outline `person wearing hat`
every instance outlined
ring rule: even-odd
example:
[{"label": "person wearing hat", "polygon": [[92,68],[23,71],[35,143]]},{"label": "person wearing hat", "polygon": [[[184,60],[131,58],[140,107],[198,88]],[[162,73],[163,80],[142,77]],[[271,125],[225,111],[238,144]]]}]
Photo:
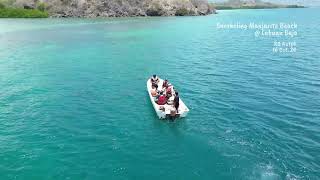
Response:
[{"label": "person wearing hat", "polygon": [[166,79],[163,81],[162,88],[167,88],[169,83],[168,84],[168,80]]},{"label": "person wearing hat", "polygon": [[159,82],[159,77],[158,79],[157,75],[154,74],[151,78],[151,81],[152,85],[157,85]]}]

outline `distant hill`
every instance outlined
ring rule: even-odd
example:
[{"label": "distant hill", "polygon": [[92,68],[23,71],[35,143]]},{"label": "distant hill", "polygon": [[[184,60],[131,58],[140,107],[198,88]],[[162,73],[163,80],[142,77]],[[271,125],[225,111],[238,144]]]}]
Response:
[{"label": "distant hill", "polygon": [[[320,0],[264,0],[264,2],[268,2],[278,4],[284,5],[283,4],[287,5],[290,4],[294,4],[304,6],[320,6]],[[225,2],[229,0],[210,0],[210,2],[217,3]]]},{"label": "distant hill", "polygon": [[279,8],[301,8],[305,7],[300,5],[294,4],[279,4],[268,2],[267,2],[260,0],[227,0],[229,1],[224,1],[216,3],[214,3],[214,5],[216,8],[217,9],[260,9]]},{"label": "distant hill", "polygon": [[320,6],[320,0],[266,0],[264,1],[273,3],[282,4],[293,4],[305,6]]},{"label": "distant hill", "polygon": [[320,6],[320,1],[318,0],[267,0],[274,3],[287,4],[295,4],[303,6]]}]

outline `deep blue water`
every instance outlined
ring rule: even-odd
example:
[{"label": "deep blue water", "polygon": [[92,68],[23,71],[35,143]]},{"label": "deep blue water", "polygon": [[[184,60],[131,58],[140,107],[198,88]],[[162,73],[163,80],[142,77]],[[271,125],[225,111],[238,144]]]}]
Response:
[{"label": "deep blue water", "polygon": [[[0,19],[0,179],[174,179],[189,180],[202,179],[319,179],[320,159],[320,20],[319,8],[302,9],[250,10],[222,11],[217,15],[202,17],[123,18],[113,19]],[[173,122],[161,121],[157,117],[149,101],[145,86],[147,78],[154,73],[169,79],[179,90],[181,97],[190,109],[189,117]],[[254,37],[254,31],[217,29],[216,23],[262,23],[297,22],[298,36],[293,38]],[[297,41],[297,53],[272,53],[273,41]]]}]

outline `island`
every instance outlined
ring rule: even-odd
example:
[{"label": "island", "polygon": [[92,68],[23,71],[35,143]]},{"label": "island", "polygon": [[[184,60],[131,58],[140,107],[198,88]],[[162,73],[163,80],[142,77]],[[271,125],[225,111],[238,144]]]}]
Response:
[{"label": "island", "polygon": [[242,9],[264,9],[283,8],[304,8],[304,6],[296,5],[288,5],[278,4],[267,2],[261,1],[263,0],[227,0],[229,1],[219,3],[215,3],[213,4],[216,9],[219,10],[223,10]]},{"label": "island", "polygon": [[23,17],[21,18],[50,17],[87,17],[91,18],[98,17],[121,17],[144,16],[195,16],[206,15],[215,13],[215,9],[213,5],[206,0],[0,0],[0,17],[6,18],[11,17],[16,18]]}]

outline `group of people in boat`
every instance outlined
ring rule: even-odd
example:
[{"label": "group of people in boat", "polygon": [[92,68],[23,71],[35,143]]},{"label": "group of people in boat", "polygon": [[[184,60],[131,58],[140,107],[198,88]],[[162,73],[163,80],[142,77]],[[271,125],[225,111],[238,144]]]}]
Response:
[{"label": "group of people in boat", "polygon": [[173,85],[169,83],[167,79],[165,79],[159,88],[159,85],[160,81],[157,75],[153,75],[150,80],[152,85],[151,94],[155,99],[155,102],[159,105],[167,105],[165,104],[171,105],[175,108],[177,113],[178,113],[180,97],[179,99],[179,93],[174,89]]}]

